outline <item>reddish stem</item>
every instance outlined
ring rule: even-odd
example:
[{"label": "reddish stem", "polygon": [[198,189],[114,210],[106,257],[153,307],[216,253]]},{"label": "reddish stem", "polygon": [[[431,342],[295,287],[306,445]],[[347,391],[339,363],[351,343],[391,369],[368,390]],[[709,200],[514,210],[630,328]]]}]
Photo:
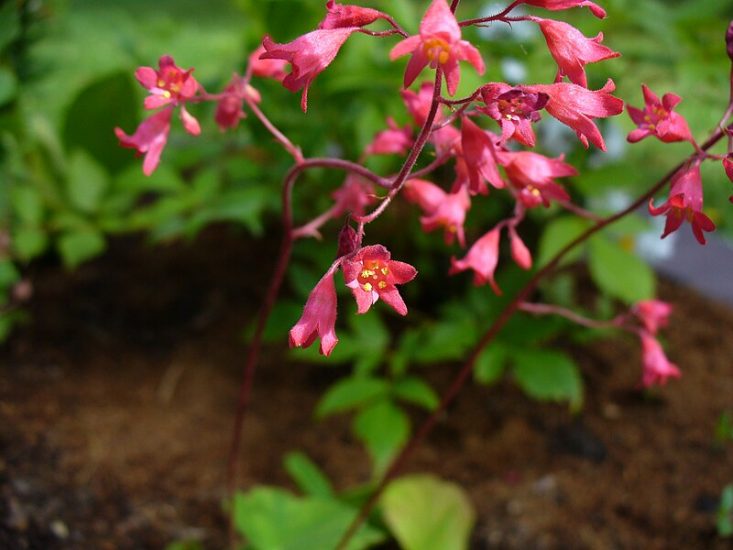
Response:
[{"label": "reddish stem", "polygon": [[515,0],[502,11],[492,16],[461,21],[459,24],[460,27],[475,25],[499,20],[503,20],[507,19],[507,15],[516,7],[524,3],[524,0]]}]

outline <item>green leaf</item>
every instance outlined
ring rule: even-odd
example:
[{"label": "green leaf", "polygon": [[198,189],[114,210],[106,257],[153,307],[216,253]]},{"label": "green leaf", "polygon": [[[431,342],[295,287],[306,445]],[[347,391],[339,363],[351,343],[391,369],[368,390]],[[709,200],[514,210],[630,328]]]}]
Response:
[{"label": "green leaf", "polygon": [[69,231],[60,237],[57,245],[65,265],[70,268],[74,268],[85,261],[101,253],[105,250],[106,244],[104,236],[95,230],[91,229],[83,230]]},{"label": "green leaf", "polygon": [[301,490],[307,495],[313,496],[328,497],[333,495],[333,489],[327,477],[309,457],[301,452],[291,452],[286,455],[284,461],[285,469]]},{"label": "green leaf", "polygon": [[512,357],[514,361],[514,375],[519,386],[531,397],[540,400],[562,401],[567,399],[573,407],[578,407],[582,401],[582,381],[576,364],[565,354],[558,352],[542,350],[516,350]]},{"label": "green leaf", "polygon": [[453,483],[447,482],[430,475],[413,475],[408,477],[404,477],[390,483],[381,499],[385,520],[403,550],[462,550],[468,548],[469,537],[475,518],[475,513],[469,500],[461,488]]},{"label": "green leaf", "polygon": [[389,387],[386,381],[380,379],[363,377],[350,376],[331,386],[319,403],[316,409],[316,416],[322,417],[363,405],[388,393]]},{"label": "green leaf", "polygon": [[34,258],[40,255],[46,250],[49,241],[48,236],[43,230],[33,227],[21,227],[13,232],[12,237],[12,243],[15,255],[22,260],[26,261]]},{"label": "green leaf", "polygon": [[[550,222],[546,227],[539,241],[539,251],[537,261],[537,266],[543,266],[558,252],[586,230],[589,226],[589,222],[585,220],[574,217],[560,217]],[[579,246],[571,252],[566,255],[562,262],[563,264],[575,262],[581,257],[583,246]]]},{"label": "green leaf", "polygon": [[96,211],[105,192],[109,185],[109,180],[104,168],[100,165],[87,153],[81,149],[77,149],[71,154],[68,167],[67,186],[67,195],[72,205],[82,212],[91,213]]},{"label": "green leaf", "polygon": [[0,289],[9,287],[16,283],[20,278],[20,274],[11,260],[0,260]]},{"label": "green leaf", "polygon": [[39,192],[36,188],[29,186],[17,186],[12,188],[10,196],[13,208],[20,222],[29,226],[36,226],[42,223],[44,215],[44,207],[42,198]]},{"label": "green leaf", "polygon": [[653,271],[646,263],[633,253],[623,249],[619,244],[611,241],[602,234],[589,239],[589,267],[592,279],[602,291],[629,304],[655,297],[655,279]]},{"label": "green leaf", "polygon": [[0,107],[11,101],[16,95],[18,88],[17,80],[15,74],[7,68],[0,66]]},{"label": "green leaf", "polygon": [[376,472],[381,472],[387,465],[389,461],[407,440],[410,432],[409,420],[403,411],[388,399],[383,399],[363,409],[354,419],[353,426],[354,432],[360,440],[364,442],[372,458]]},{"label": "green leaf", "polygon": [[721,494],[721,497],[717,515],[717,520],[716,525],[719,536],[727,538],[733,536],[733,484],[725,486]]},{"label": "green leaf", "polygon": [[[328,549],[335,548],[347,528],[356,515],[356,510],[336,500],[319,497],[298,498],[281,489],[262,487],[251,490],[247,494],[239,493],[234,498],[234,520],[237,530],[245,536],[255,550],[285,550]],[[383,541],[385,537],[383,532],[369,525],[364,525],[357,532],[347,546],[347,550],[360,550]]]},{"label": "green leaf", "polygon": [[14,2],[8,2],[0,8],[0,51],[4,50],[7,46],[19,36],[21,30],[20,23],[20,14],[18,4]]},{"label": "green leaf", "polygon": [[439,398],[432,388],[423,380],[417,377],[406,377],[400,379],[393,383],[392,388],[393,394],[398,398],[412,403],[422,407],[428,410],[432,410],[439,404]]},{"label": "green leaf", "polygon": [[476,360],[476,364],[474,370],[474,377],[477,382],[488,385],[492,383],[500,377],[504,371],[508,356],[508,350],[499,343],[494,342],[480,353]]}]

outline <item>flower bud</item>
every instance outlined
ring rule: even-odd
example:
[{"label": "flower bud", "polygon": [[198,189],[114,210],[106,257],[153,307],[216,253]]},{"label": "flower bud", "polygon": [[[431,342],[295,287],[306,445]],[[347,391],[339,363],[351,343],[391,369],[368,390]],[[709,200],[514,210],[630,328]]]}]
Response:
[{"label": "flower bud", "polygon": [[337,257],[341,257],[353,253],[360,245],[360,240],[356,231],[352,226],[347,223],[341,230],[338,237],[338,246]]}]

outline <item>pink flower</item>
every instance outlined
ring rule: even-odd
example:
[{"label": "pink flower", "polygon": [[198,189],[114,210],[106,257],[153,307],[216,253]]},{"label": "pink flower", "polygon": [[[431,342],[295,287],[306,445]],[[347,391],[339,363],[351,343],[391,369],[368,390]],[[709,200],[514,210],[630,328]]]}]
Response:
[{"label": "pink flower", "polygon": [[602,19],[606,17],[606,12],[597,4],[589,0],[523,0],[523,3],[553,11],[557,11],[577,7],[588,7],[595,16]]},{"label": "pink flower", "polygon": [[609,79],[602,89],[595,91],[570,83],[558,83],[547,85],[537,85],[522,87],[525,90],[547,94],[550,98],[545,108],[555,118],[575,130],[584,146],[588,147],[589,141],[600,149],[605,151],[605,145],[602,135],[591,119],[596,118],[603,118],[619,114],[623,111],[623,101],[611,95],[615,88],[613,81]]},{"label": "pink flower", "polygon": [[325,29],[316,30],[306,34],[287,44],[280,44],[273,42],[269,36],[265,36],[263,43],[266,52],[259,57],[263,60],[270,59],[283,59],[291,64],[291,71],[282,81],[283,85],[292,92],[302,89],[301,106],[304,113],[307,109],[307,98],[310,85],[317,75],[325,69],[333,60],[348,37],[359,28],[350,26],[347,28]]},{"label": "pink flower", "polygon": [[390,116],[387,120],[388,128],[377,133],[372,141],[366,149],[366,153],[370,155],[385,154],[405,154],[412,145],[413,141],[412,136],[412,131],[409,125],[400,128],[394,120]]},{"label": "pink flower", "polygon": [[668,201],[659,207],[654,207],[652,198],[648,206],[650,214],[654,216],[665,214],[667,217],[664,231],[661,238],[665,237],[678,229],[685,220],[691,223],[693,233],[698,242],[704,245],[706,241],[703,232],[712,232],[715,228],[715,224],[702,212],[703,204],[703,194],[699,163],[695,164],[687,170],[681,169],[672,178]]},{"label": "pink flower", "polygon": [[519,142],[530,147],[534,147],[536,139],[531,123],[541,120],[538,111],[544,108],[549,99],[548,94],[527,92],[504,83],[490,83],[481,88],[482,98],[487,107],[479,109],[498,122],[502,129],[502,142],[505,143],[511,139],[515,139]]},{"label": "pink flower", "polygon": [[645,300],[637,303],[632,310],[642,323],[644,327],[650,334],[654,335],[658,332],[659,328],[667,325],[672,311],[671,304],[658,300]]},{"label": "pink flower", "polygon": [[306,302],[302,316],[289,332],[289,341],[290,347],[308,347],[314,342],[316,338],[320,338],[320,353],[326,356],[330,354],[338,341],[335,331],[335,325],[337,314],[337,299],[334,281],[333,272],[329,271],[324,275],[311,292]]},{"label": "pink flower", "polygon": [[470,269],[474,270],[474,284],[478,286],[484,284],[489,283],[496,294],[500,296],[501,292],[494,279],[494,273],[498,263],[500,231],[500,227],[496,227],[484,235],[476,241],[462,260],[457,260],[451,257],[451,266],[449,274],[455,274]]},{"label": "pink flower", "polygon": [[254,76],[270,78],[281,82],[287,76],[286,66],[288,62],[283,59],[262,59],[260,58],[266,51],[262,44],[248,57],[248,63],[249,69]]},{"label": "pink flower", "polygon": [[515,226],[510,224],[509,227],[509,232],[512,258],[521,268],[527,270],[531,268],[532,264],[532,258],[531,253],[517,233]]},{"label": "pink flower", "polygon": [[559,76],[567,75],[572,82],[587,89],[587,80],[584,68],[585,64],[597,62],[620,56],[620,54],[600,44],[603,39],[603,33],[599,33],[596,37],[590,39],[586,37],[576,28],[566,23],[549,19],[531,17],[530,19],[538,23],[547,43],[549,49],[559,68]]},{"label": "pink flower", "polygon": [[643,387],[649,387],[653,385],[665,385],[668,378],[679,378],[681,375],[679,368],[668,360],[658,340],[648,333],[642,330],[640,335],[642,346],[643,373],[641,383]]},{"label": "pink flower", "polygon": [[349,27],[360,27],[368,25],[379,19],[388,19],[387,15],[377,10],[353,5],[345,5],[336,3],[335,0],[328,0],[326,6],[328,13],[324,20],[319,24],[319,29],[331,29]]},{"label": "pink flower", "polygon": [[343,269],[346,286],[350,288],[357,304],[357,313],[364,314],[380,297],[398,313],[403,316],[407,314],[407,308],[395,285],[406,283],[414,279],[417,273],[414,267],[406,263],[392,260],[389,251],[383,246],[377,245],[360,248],[353,258],[344,262]]},{"label": "pink flower", "polygon": [[646,86],[642,84],[642,90],[645,102],[645,106],[643,110],[627,105],[627,110],[632,120],[638,127],[628,135],[627,140],[632,143],[638,142],[648,136],[653,135],[664,142],[693,141],[689,127],[683,116],[673,111],[674,107],[681,101],[680,97],[671,93],[664,94],[662,100]]},{"label": "pink flower", "polygon": [[248,84],[245,79],[235,74],[232,78],[230,82],[225,88],[221,99],[217,102],[217,106],[215,114],[215,121],[222,131],[236,127],[241,119],[246,116],[242,108],[244,99],[247,98],[251,101],[258,103],[262,100],[258,91]]},{"label": "pink flower", "polygon": [[452,244],[456,236],[461,247],[465,245],[464,225],[466,214],[471,205],[467,190],[463,187],[453,193],[447,193],[435,184],[425,180],[412,179],[407,182],[404,190],[407,200],[418,204],[425,214],[421,219],[421,224],[424,231],[429,232],[441,227],[445,228],[444,239],[447,244]]},{"label": "pink flower", "polygon": [[192,75],[193,69],[184,71],[176,65],[172,57],[166,55],[161,57],[159,61],[159,71],[149,67],[141,67],[136,70],[135,75],[140,84],[150,91],[151,95],[146,98],[144,104],[146,109],[154,109],[166,105],[183,103],[195,96],[200,86]]},{"label": "pink flower", "polygon": [[574,167],[564,162],[564,157],[550,158],[533,152],[525,151],[513,152],[507,151],[499,153],[500,163],[504,166],[507,176],[514,187],[519,190],[519,198],[527,208],[532,208],[542,204],[547,207],[551,199],[560,200],[569,200],[569,195],[553,178],[574,176],[578,174]]},{"label": "pink flower", "polygon": [[419,34],[405,39],[395,45],[390,54],[390,59],[394,60],[404,55],[413,54],[407,66],[404,78],[404,87],[410,86],[422,69],[428,65],[435,69],[441,67],[445,75],[449,95],[454,95],[459,83],[460,75],[458,64],[459,60],[466,60],[473,65],[479,74],[483,74],[485,69],[483,61],[477,49],[466,41],[462,40],[460,28],[453,13],[445,0],[433,0],[421,22]]},{"label": "pink flower", "polygon": [[505,184],[497,168],[496,153],[492,139],[493,134],[488,133],[479,127],[468,118],[464,116],[462,120],[461,141],[462,157],[465,163],[469,179],[469,190],[474,194],[488,194],[488,188],[485,181],[489,182],[494,188],[503,188]]},{"label": "pink flower", "polygon": [[344,213],[349,212],[357,216],[363,216],[367,206],[371,204],[376,200],[372,183],[354,174],[350,173],[346,178],[342,186],[334,191],[332,195],[335,201],[335,205],[333,209],[332,217],[336,218]]},{"label": "pink flower", "polygon": [[123,130],[118,127],[114,130],[121,146],[136,149],[139,155],[144,154],[143,172],[146,176],[150,176],[158,166],[160,157],[168,138],[173,107],[171,106],[154,114],[143,121],[132,136],[125,134]]},{"label": "pink flower", "polygon": [[[728,153],[722,162],[725,172],[729,179],[733,182],[733,154]],[[733,196],[729,197],[729,202],[733,203]]]}]

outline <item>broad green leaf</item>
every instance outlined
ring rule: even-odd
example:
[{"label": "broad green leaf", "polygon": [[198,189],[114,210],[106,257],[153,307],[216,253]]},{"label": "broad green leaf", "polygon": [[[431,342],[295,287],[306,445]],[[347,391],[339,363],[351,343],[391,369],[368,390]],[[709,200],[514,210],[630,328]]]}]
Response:
[{"label": "broad green leaf", "polygon": [[461,488],[455,484],[427,475],[413,475],[398,479],[389,484],[382,497],[381,502],[386,523],[403,550],[460,550],[467,549],[471,530],[475,519],[475,513],[469,500]]},{"label": "broad green leaf", "polygon": [[109,184],[109,180],[106,171],[89,154],[78,148],[71,154],[68,166],[67,185],[67,195],[72,205],[82,212],[91,213],[96,211]]},{"label": "broad green leaf", "polygon": [[49,242],[48,235],[41,229],[34,227],[21,227],[13,232],[12,237],[12,243],[15,254],[22,260],[26,261],[34,258],[42,254],[46,249]]},{"label": "broad green leaf", "polygon": [[385,398],[360,411],[353,421],[353,431],[365,444],[373,460],[375,471],[381,472],[390,460],[408,439],[410,431],[409,420],[403,411],[393,403]]},{"label": "broad green leaf", "polygon": [[0,107],[11,101],[16,95],[18,88],[17,80],[15,74],[7,68],[0,66]]},{"label": "broad green leaf", "polygon": [[96,256],[103,252],[106,246],[106,242],[104,236],[95,230],[91,229],[83,230],[70,231],[62,235],[59,239],[57,245],[65,265],[70,268],[75,268],[83,262]]},{"label": "broad green leaf", "polygon": [[[281,489],[261,487],[252,490],[245,494],[239,492],[234,498],[234,520],[237,530],[245,536],[254,550],[285,550],[334,549],[356,514],[356,510],[334,499],[319,497],[298,498]],[[364,525],[357,532],[347,546],[347,550],[359,550],[367,548],[384,540],[385,536],[383,532],[369,525]]]},{"label": "broad green leaf", "polygon": [[321,417],[358,407],[387,394],[389,386],[385,380],[373,378],[351,376],[338,382],[329,389],[320,401],[316,409],[316,416]]},{"label": "broad green leaf", "polygon": [[509,353],[507,349],[498,342],[494,342],[482,351],[477,358],[474,370],[474,378],[479,382],[483,384],[491,384],[503,374]]},{"label": "broad green leaf", "polygon": [[412,376],[408,376],[397,380],[392,386],[392,392],[398,398],[415,404],[429,410],[433,410],[439,403],[439,399],[435,392],[425,381],[420,378]]},{"label": "broad green leaf", "polygon": [[16,283],[20,278],[20,274],[11,260],[0,260],[0,288],[6,288]]},{"label": "broad green leaf", "polygon": [[328,497],[333,495],[333,490],[329,480],[326,476],[308,456],[301,452],[291,452],[286,455],[284,461],[285,469],[298,486],[306,495],[313,496]]},{"label": "broad green leaf", "polygon": [[[589,227],[589,222],[580,218],[572,217],[562,217],[554,220],[547,225],[539,241],[539,252],[537,260],[537,266],[543,266],[558,252],[582,233]],[[582,254],[583,246],[581,245],[566,255],[561,263],[569,263],[578,260]]]},{"label": "broad green leaf", "polygon": [[582,381],[576,364],[567,356],[560,352],[541,350],[515,350],[512,356],[514,363],[514,375],[518,384],[530,397],[541,400],[563,401],[567,399],[573,407],[578,407],[582,401]]},{"label": "broad green leaf", "polygon": [[12,188],[10,196],[13,208],[17,216],[18,221],[29,226],[37,226],[42,223],[44,215],[44,209],[43,200],[38,190],[34,187],[26,185],[27,186],[16,186]]},{"label": "broad green leaf", "polygon": [[594,281],[602,291],[629,304],[654,297],[655,291],[655,279],[653,271],[646,263],[633,253],[626,250],[603,235],[599,235],[590,239],[589,246],[589,267],[591,275]]}]

